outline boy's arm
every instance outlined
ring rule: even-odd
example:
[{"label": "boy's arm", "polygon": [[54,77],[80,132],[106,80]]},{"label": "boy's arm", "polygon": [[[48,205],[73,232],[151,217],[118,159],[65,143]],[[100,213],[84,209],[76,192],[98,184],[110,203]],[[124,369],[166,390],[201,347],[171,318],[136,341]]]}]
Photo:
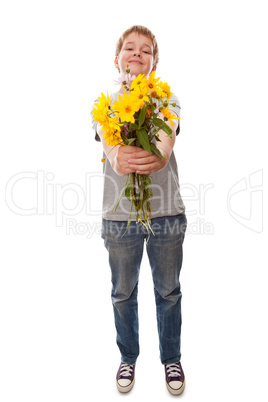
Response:
[{"label": "boy's arm", "polygon": [[125,145],[120,145],[116,147],[108,145],[104,142],[103,137],[103,132],[102,128],[98,122],[97,125],[97,132],[101,140],[103,148],[107,158],[109,161],[113,170],[120,176],[135,172],[136,171],[129,167],[128,160],[133,153],[137,147]]},{"label": "boy's arm", "polygon": [[[161,153],[167,160],[166,165],[168,161],[175,144],[176,136],[176,130],[179,124],[178,120],[173,120],[173,125],[168,121],[164,122],[171,128],[172,132],[172,136],[171,138],[162,130],[159,131],[159,139],[162,141],[156,143],[157,147],[160,151]],[[163,119],[165,117],[161,114],[159,117]]]}]

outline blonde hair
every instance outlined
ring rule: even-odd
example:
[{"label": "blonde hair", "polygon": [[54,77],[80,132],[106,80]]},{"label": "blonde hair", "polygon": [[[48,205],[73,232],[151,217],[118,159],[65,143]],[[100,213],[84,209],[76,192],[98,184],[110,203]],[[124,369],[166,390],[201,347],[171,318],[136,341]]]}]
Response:
[{"label": "blonde hair", "polygon": [[143,35],[151,39],[153,46],[153,53],[154,65],[158,65],[157,64],[159,60],[159,51],[157,42],[155,37],[151,31],[147,28],[143,26],[139,25],[135,25],[130,28],[123,32],[123,33],[117,42],[116,47],[115,55],[118,56],[122,48],[124,40],[125,40],[128,35],[134,32],[139,33],[137,34]]}]

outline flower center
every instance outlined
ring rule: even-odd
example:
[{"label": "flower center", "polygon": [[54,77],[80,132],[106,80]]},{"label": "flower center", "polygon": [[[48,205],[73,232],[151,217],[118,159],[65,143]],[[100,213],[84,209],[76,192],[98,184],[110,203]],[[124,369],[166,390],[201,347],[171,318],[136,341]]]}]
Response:
[{"label": "flower center", "polygon": [[125,112],[128,113],[132,112],[131,111],[131,107],[130,106],[126,106],[125,108]]},{"label": "flower center", "polygon": [[154,88],[153,84],[151,83],[148,85],[150,89]]}]

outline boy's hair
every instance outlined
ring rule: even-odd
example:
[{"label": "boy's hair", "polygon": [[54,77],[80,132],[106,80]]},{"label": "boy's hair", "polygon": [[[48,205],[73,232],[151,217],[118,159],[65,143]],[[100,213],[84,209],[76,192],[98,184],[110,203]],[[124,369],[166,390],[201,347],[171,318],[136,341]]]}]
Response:
[{"label": "boy's hair", "polygon": [[134,32],[146,36],[151,39],[153,46],[153,51],[154,65],[158,65],[157,64],[159,60],[159,54],[158,45],[155,37],[151,31],[147,28],[143,26],[139,25],[135,25],[125,31],[124,32],[119,39],[116,45],[116,50],[115,55],[118,56],[122,48],[125,38],[130,34]]}]

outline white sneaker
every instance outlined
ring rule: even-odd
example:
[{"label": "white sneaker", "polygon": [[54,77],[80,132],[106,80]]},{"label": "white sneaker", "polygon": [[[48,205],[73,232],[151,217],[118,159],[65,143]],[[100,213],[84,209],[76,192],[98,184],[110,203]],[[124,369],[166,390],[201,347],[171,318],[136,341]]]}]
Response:
[{"label": "white sneaker", "polygon": [[123,393],[129,392],[133,387],[135,382],[135,375],[134,377],[135,371],[135,365],[129,365],[121,362],[116,378],[116,384],[119,391]]}]

